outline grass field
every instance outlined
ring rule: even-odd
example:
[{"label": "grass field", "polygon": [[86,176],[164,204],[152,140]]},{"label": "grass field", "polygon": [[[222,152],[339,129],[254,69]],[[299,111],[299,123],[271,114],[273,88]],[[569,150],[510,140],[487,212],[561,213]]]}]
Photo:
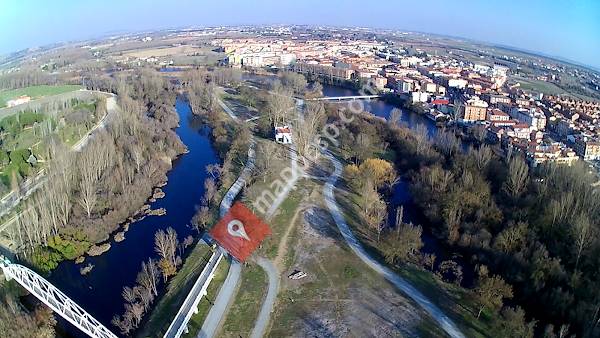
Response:
[{"label": "grass field", "polygon": [[168,284],[166,293],[162,296],[148,319],[148,323],[145,323],[137,336],[140,337],[153,337],[162,336],[169,326],[188,294],[207,261],[211,252],[209,246],[199,243],[185,260],[184,264],[175,277]]},{"label": "grass field", "polygon": [[557,86],[552,83],[547,82],[538,80],[528,79],[523,79],[519,78],[515,80],[521,84],[520,88],[525,91],[540,92],[549,95],[566,94],[566,92]]},{"label": "grass field", "polygon": [[29,87],[10,90],[4,90],[0,91],[0,108],[5,107],[7,101],[18,97],[24,95],[29,96],[33,99],[39,98],[45,96],[55,95],[73,91],[81,89],[82,87],[78,85],[65,85],[57,86],[43,85],[38,86],[33,86]]},{"label": "grass field", "polygon": [[230,337],[249,337],[258,316],[258,313],[267,289],[267,276],[260,266],[254,263],[250,263],[249,265],[243,268],[240,285],[234,301],[225,319],[221,333],[221,336]]}]

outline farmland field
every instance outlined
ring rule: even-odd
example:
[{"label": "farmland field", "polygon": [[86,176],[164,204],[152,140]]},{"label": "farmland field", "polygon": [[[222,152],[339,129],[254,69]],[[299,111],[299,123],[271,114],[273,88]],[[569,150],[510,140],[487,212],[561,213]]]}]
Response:
[{"label": "farmland field", "polygon": [[7,101],[18,97],[24,95],[29,96],[33,99],[45,96],[54,95],[60,94],[77,90],[83,87],[76,85],[62,85],[58,86],[44,85],[34,86],[29,87],[10,90],[4,90],[0,91],[0,108],[5,107]]}]

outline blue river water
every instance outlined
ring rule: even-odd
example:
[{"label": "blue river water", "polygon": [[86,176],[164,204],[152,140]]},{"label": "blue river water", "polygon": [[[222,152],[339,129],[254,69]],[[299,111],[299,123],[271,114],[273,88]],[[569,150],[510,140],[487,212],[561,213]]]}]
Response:
[{"label": "blue river water", "polygon": [[[157,230],[172,227],[176,230],[180,239],[195,233],[189,225],[204,192],[203,183],[206,177],[205,165],[219,162],[209,140],[210,128],[200,122],[198,118],[194,117],[188,104],[182,97],[176,101],[176,109],[180,117],[180,126],[175,130],[190,152],[182,155],[173,162],[173,168],[168,174],[168,184],[162,188],[167,196],[150,204],[152,209],[165,208],[168,214],[162,216],[151,216],[130,225],[129,231],[125,235],[126,239],[119,243],[111,242],[111,249],[99,257],[88,257],[84,264],[76,264],[71,261],[62,262],[51,274],[49,280],[100,321],[118,334],[118,330],[110,325],[112,317],[123,312],[122,287],[133,285],[142,262],[150,257],[156,257],[154,250],[154,234]],[[404,222],[423,223],[423,217],[417,213],[406,180],[402,179],[395,187],[389,199],[389,220],[393,224],[396,207],[404,206]],[[404,110],[402,116],[402,122],[413,128],[420,124],[425,125],[431,137],[437,132],[436,124],[423,116]],[[364,110],[381,117],[388,118],[394,106],[381,100],[364,101]],[[359,91],[328,85],[323,85],[324,96],[342,96],[357,95]],[[58,330],[63,337],[85,337],[75,327],[59,319]],[[443,258],[443,254],[432,236],[424,231],[424,252],[433,252]],[[244,79],[258,84],[272,81],[274,77],[268,76],[244,75]],[[95,268],[86,276],[81,276],[79,269],[87,263],[93,264]]]},{"label": "blue river water", "polygon": [[[200,122],[199,118],[194,117],[186,100],[180,97],[176,102],[176,109],[180,118],[180,125],[175,131],[190,151],[174,160],[172,170],[168,172],[168,184],[162,188],[166,196],[150,204],[152,209],[165,208],[167,213],[162,216],[150,216],[138,222],[132,223],[125,235],[125,240],[119,243],[112,241],[110,250],[97,257],[88,257],[83,264],[76,264],[72,261],[64,261],[54,270],[49,278],[51,282],[114,332],[118,334],[118,330],[109,324],[114,314],[123,314],[123,300],[121,294],[123,286],[132,286],[143,261],[158,255],[154,252],[154,235],[157,230],[172,227],[177,231],[179,240],[196,232],[189,225],[204,192],[204,181],[207,175],[205,169],[206,165],[219,162],[210,142],[210,128]],[[83,337],[82,333],[71,325],[61,320],[57,329],[67,337]],[[87,263],[93,264],[94,268],[87,276],[81,276],[79,269]]]}]

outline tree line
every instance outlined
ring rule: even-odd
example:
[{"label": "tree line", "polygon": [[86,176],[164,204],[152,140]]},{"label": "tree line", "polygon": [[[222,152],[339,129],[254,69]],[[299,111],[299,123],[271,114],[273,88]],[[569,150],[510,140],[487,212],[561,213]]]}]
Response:
[{"label": "tree line", "polygon": [[[584,163],[578,162],[571,167],[549,163],[532,170],[520,154],[509,152],[505,159],[494,155],[490,145],[480,142],[463,151],[457,138],[449,131],[440,131],[430,140],[423,131],[394,126],[389,129],[387,136],[393,149],[398,152],[398,166],[408,172],[413,198],[428,221],[428,225],[435,236],[446,243],[450,251],[468,258],[478,277],[472,287],[474,296],[480,306],[476,313],[478,319],[484,311],[489,318],[513,319],[519,318],[520,327],[506,328],[506,337],[515,335],[518,329],[525,336],[531,336],[536,332],[547,337],[574,335],[591,338],[600,334],[600,294],[597,287],[600,263],[597,259],[600,245],[597,234],[600,229],[600,201],[596,196],[597,190],[593,185],[596,179]],[[505,303],[509,298],[517,307],[506,307]],[[509,325],[505,320],[497,325]]]},{"label": "tree line", "polygon": [[147,72],[130,75],[126,86],[123,81],[118,86],[120,111],[111,117],[105,130],[97,130],[86,146],[80,152],[73,152],[56,140],[47,140],[50,154],[47,170],[47,180],[40,189],[24,202],[22,212],[17,219],[17,225],[10,229],[11,239],[18,244],[21,255],[43,270],[51,270],[61,259],[73,259],[83,254],[94,244],[105,240],[125,220],[141,207],[154,186],[164,181],[172,159],[184,151],[184,146],[172,129],[179,123],[174,108],[175,94],[160,76]]},{"label": "tree line", "polygon": [[[432,138],[423,125],[411,129],[399,122],[401,115],[397,112],[386,122],[365,113],[351,123],[343,125],[329,112],[329,121],[340,125],[338,153],[348,162],[344,174],[348,188],[357,192],[361,217],[377,238],[375,245],[390,265],[415,263],[435,273],[439,278],[468,288],[476,307],[471,310],[474,318],[484,317],[494,329],[494,337],[532,337],[536,335],[547,337],[566,337],[570,335],[595,338],[600,332],[600,294],[597,287],[600,262],[597,258],[600,251],[599,231],[600,201],[597,197],[596,178],[581,161],[572,167],[549,164],[532,169],[518,153],[509,153],[505,159],[495,155],[491,145],[475,142],[465,151],[453,132],[441,130]],[[426,222],[420,225],[403,222],[403,208],[397,208],[389,220],[389,189],[385,184],[377,185],[378,177],[384,177],[393,184],[393,175],[386,176],[391,164],[408,180],[413,199]],[[442,242],[450,257],[463,257],[467,264],[459,263],[454,259],[441,260],[433,254],[422,253],[422,234],[425,228]],[[473,282],[464,282],[465,272],[476,275]]]}]

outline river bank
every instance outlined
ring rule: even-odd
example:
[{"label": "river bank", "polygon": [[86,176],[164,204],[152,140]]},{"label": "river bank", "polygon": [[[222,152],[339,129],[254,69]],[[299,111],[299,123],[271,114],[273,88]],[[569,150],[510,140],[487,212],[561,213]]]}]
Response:
[{"label": "river bank", "polygon": [[[161,188],[165,196],[147,204],[154,210],[164,209],[167,213],[162,216],[148,216],[137,222],[131,223],[123,241],[110,240],[111,250],[99,256],[87,258],[84,264],[91,264],[95,267],[84,277],[79,273],[82,266],[72,261],[63,261],[50,275],[49,280],[101,322],[108,326],[113,316],[123,312],[123,303],[121,292],[123,287],[133,285],[142,261],[155,256],[154,247],[154,235],[156,231],[170,227],[175,229],[180,240],[187,236],[196,234],[189,224],[204,193],[204,181],[207,176],[205,166],[219,162],[210,140],[211,129],[198,118],[193,115],[185,97],[178,97],[175,107],[180,118],[180,125],[174,130],[189,151],[173,161],[172,168],[167,174],[167,184]],[[66,323],[59,321],[59,330],[64,331],[64,337],[81,337],[81,333]]]}]

